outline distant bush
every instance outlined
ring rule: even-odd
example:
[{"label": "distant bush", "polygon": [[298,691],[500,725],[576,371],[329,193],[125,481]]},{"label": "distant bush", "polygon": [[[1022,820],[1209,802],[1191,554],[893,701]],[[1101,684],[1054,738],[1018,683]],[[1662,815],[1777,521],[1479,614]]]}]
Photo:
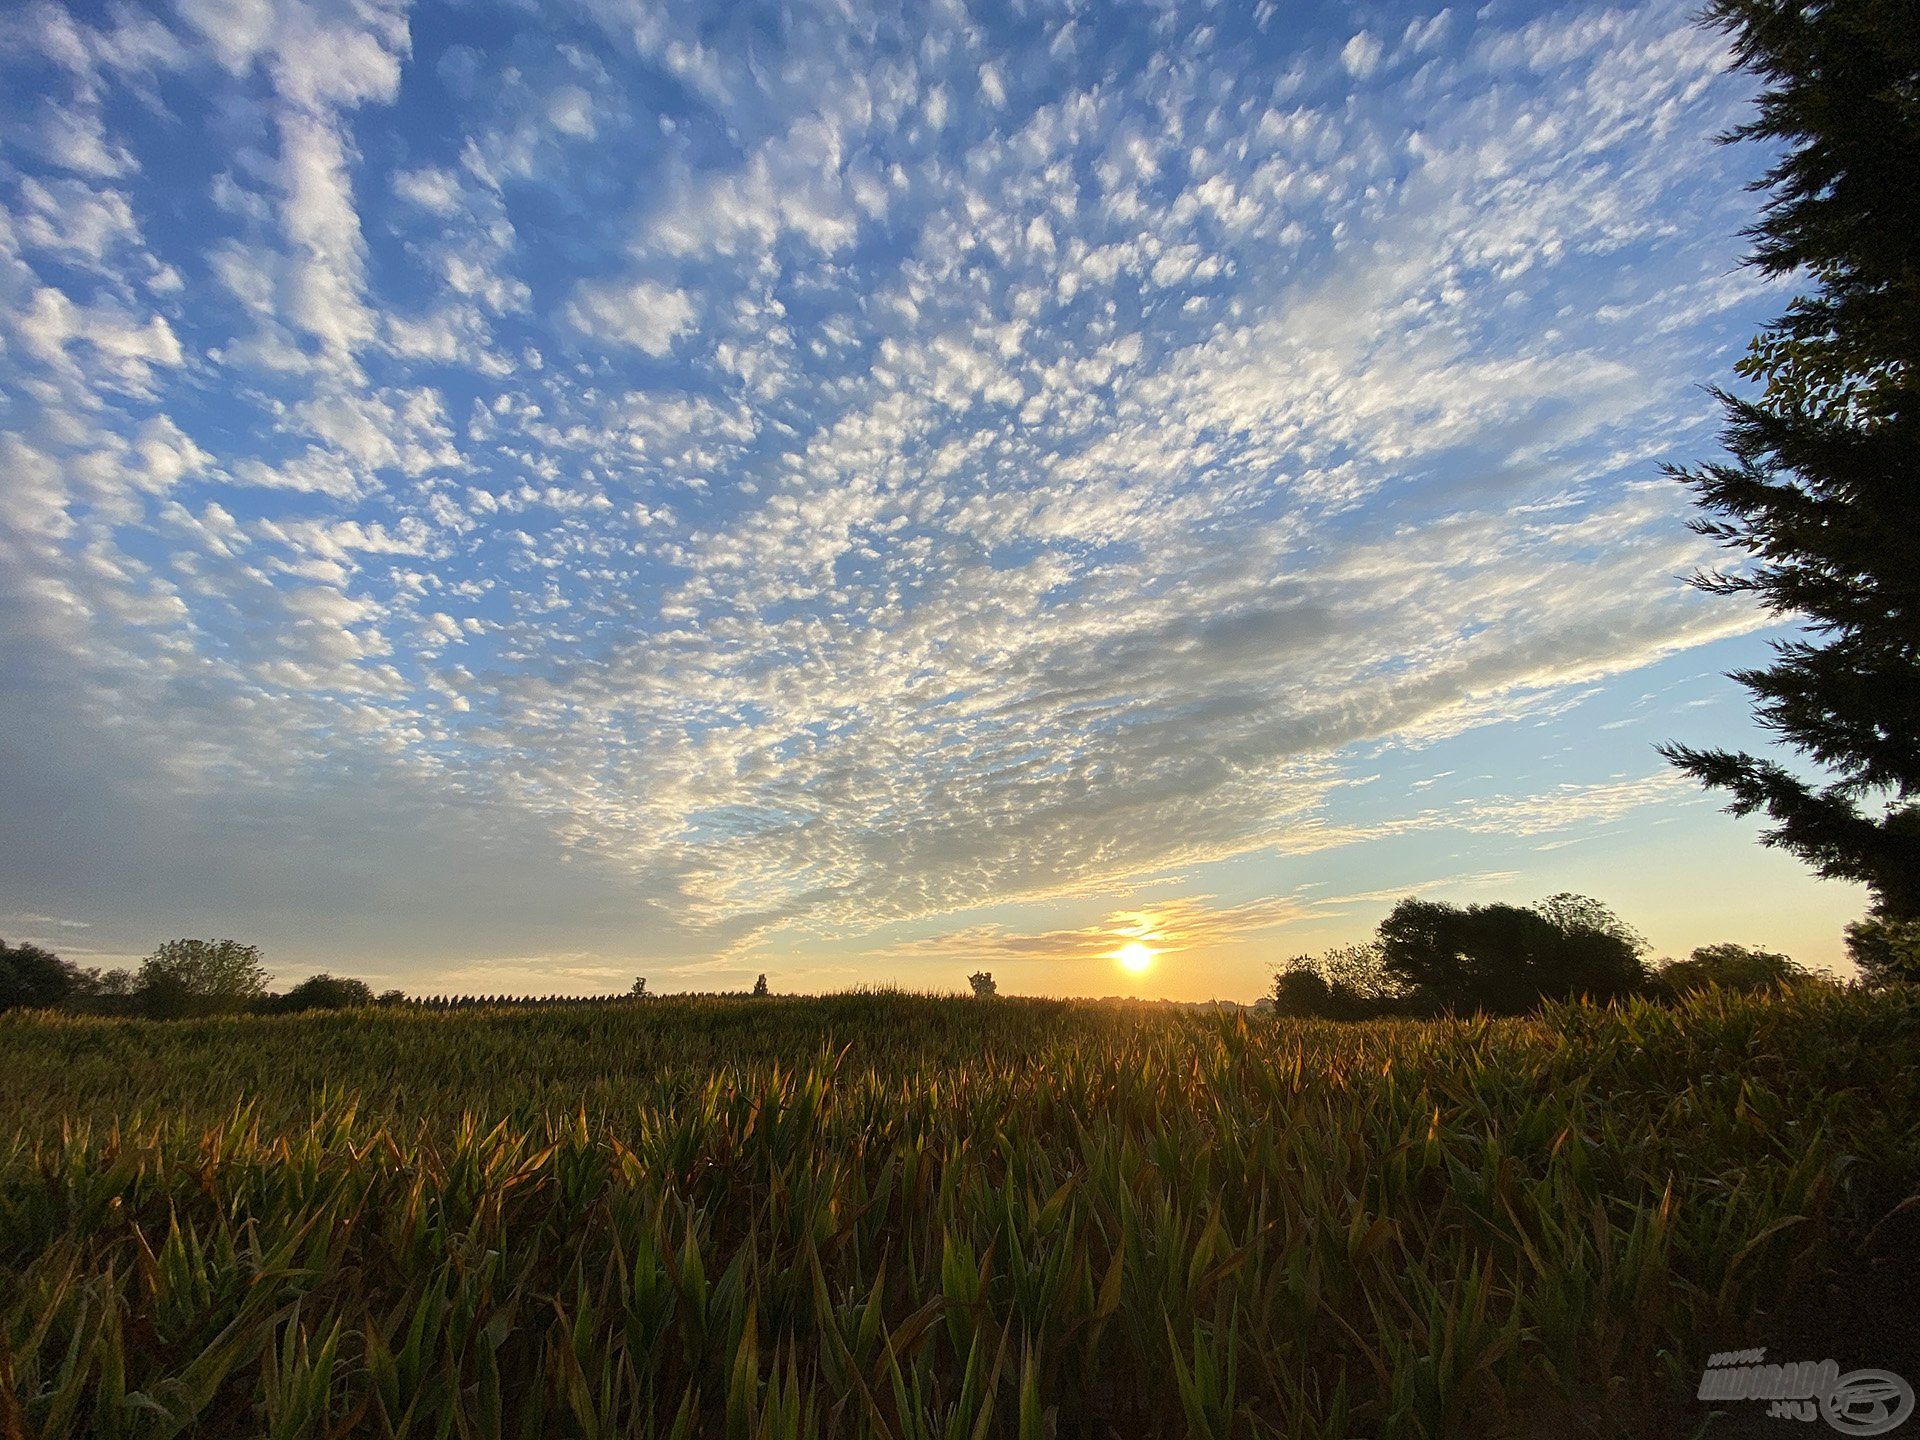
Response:
[{"label": "distant bush", "polygon": [[1784,954],[1731,943],[1722,943],[1695,948],[1687,959],[1666,961],[1653,974],[1653,989],[1669,995],[1679,995],[1711,986],[1745,992],[1759,992],[1812,979],[1811,973]]},{"label": "distant bush", "polygon": [[969,975],[969,982],[973,996],[977,998],[993,998],[997,996],[997,985],[991,972],[979,971]]},{"label": "distant bush", "polygon": [[269,1013],[297,1013],[316,1010],[337,1010],[368,1006],[374,1003],[375,997],[371,987],[362,980],[319,973],[293,987],[285,994],[265,997],[257,1007]]}]

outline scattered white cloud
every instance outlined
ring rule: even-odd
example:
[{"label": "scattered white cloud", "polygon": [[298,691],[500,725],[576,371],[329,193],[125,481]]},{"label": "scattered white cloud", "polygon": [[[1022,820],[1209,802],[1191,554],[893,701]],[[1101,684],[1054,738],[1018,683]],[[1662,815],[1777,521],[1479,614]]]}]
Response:
[{"label": "scattered white cloud", "polygon": [[1352,35],[1341,49],[1341,61],[1347,72],[1357,80],[1366,80],[1377,69],[1383,52],[1382,42],[1368,31],[1363,30]]},{"label": "scattered white cloud", "polygon": [[568,310],[569,321],[585,335],[611,343],[633,347],[655,356],[663,356],[671,350],[676,339],[694,326],[695,312],[691,298],[683,291],[648,281],[624,282],[585,282],[577,288]]},{"label": "scattered white cloud", "polygon": [[[687,975],[756,941],[855,934],[1020,898],[1052,902],[1161,873],[1413,835],[1565,837],[1672,803],[1671,780],[1584,776],[1518,798],[1465,774],[1368,819],[1339,811],[1361,767],[1513,720],[1555,716],[1663,657],[1737,636],[1759,622],[1677,583],[1701,553],[1656,462],[1703,432],[1697,377],[1768,296],[1728,273],[1749,200],[1732,152],[1706,143],[1744,98],[1682,6],[1579,7],[1530,20],[1383,11],[1356,34],[1274,14],[1176,33],[1142,12],[1048,21],[1043,45],[944,7],[794,5],[776,34],[723,7],[580,0],[590,28],[560,38],[503,9],[510,45],[451,44],[385,0],[185,0],[167,17],[36,8],[3,55],[19,170],[0,178],[1,577],[9,733],[56,712],[0,776],[23,799],[0,878],[46,913],[123,914],[170,883],[355,914],[499,928],[517,970],[560,962],[541,926],[563,929],[576,978],[597,978],[593,946],[644,944]],[[1150,923],[1193,949],[1287,925],[1306,902],[1165,901]],[[1097,924],[942,930],[947,951],[1078,956],[1144,915],[1116,910]],[[33,815],[65,814],[97,873],[71,875]],[[180,824],[205,837],[203,877],[179,878]]]},{"label": "scattered white cloud", "polygon": [[449,216],[457,212],[461,204],[460,184],[456,176],[448,170],[430,166],[396,173],[392,186],[397,195],[437,215]]},{"label": "scattered white cloud", "polygon": [[998,64],[990,62],[981,66],[978,71],[979,92],[987,104],[997,109],[1005,106],[1007,99],[1005,84]]},{"label": "scattered white cloud", "polygon": [[19,238],[26,246],[95,265],[103,264],[116,251],[139,243],[139,230],[126,196],[117,190],[94,187],[82,181],[58,178],[41,181],[29,176],[20,181],[22,208]]},{"label": "scattered white cloud", "polygon": [[63,291],[45,285],[33,292],[24,312],[13,323],[26,351],[51,368],[78,378],[84,365],[79,351],[92,361],[101,380],[110,387],[145,395],[149,390],[154,367],[178,367],[184,363],[184,350],[170,323],[161,315],[138,316],[105,299],[91,305],[76,303]]}]

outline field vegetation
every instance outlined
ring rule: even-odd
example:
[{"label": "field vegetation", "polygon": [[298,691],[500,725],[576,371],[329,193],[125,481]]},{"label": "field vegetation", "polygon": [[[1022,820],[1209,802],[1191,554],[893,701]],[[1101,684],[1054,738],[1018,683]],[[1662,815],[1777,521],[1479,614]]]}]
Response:
[{"label": "field vegetation", "polygon": [[1708,1352],[1765,1343],[1768,1327],[1838,1274],[1857,1278],[1860,1247],[1920,1183],[1920,994],[1813,986],[1745,996],[1710,988],[1668,1005],[1552,1005],[1528,1019],[1329,1021],[1189,1014],[1157,1007],[873,994],[810,999],[655,999],[536,1011],[389,1009],[159,1022],[21,1013],[0,1017],[0,1435],[13,1436],[1212,1436],[1695,1434],[1704,1416],[1692,1395]]}]

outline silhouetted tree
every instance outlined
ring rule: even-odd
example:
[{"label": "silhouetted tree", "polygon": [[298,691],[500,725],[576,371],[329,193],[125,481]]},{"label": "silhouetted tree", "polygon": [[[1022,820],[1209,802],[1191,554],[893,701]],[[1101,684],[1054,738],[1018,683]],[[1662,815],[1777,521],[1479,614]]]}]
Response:
[{"label": "silhouetted tree", "polygon": [[969,976],[970,987],[975,998],[993,998],[997,996],[997,985],[991,972],[977,971]]},{"label": "silhouetted tree", "polygon": [[1333,947],[1319,956],[1315,962],[1318,971],[1328,983],[1332,1019],[1362,1019],[1383,1014],[1394,1008],[1401,997],[1402,987],[1385,966],[1382,948],[1376,941]]},{"label": "silhouetted tree", "polygon": [[1600,1001],[1625,997],[1644,988],[1648,979],[1645,957],[1650,948],[1645,938],[1596,899],[1562,891],[1529,908],[1546,919],[1558,934],[1558,946],[1545,960],[1553,976],[1544,993],[1555,998],[1584,997]]},{"label": "silhouetted tree", "polygon": [[1326,1017],[1331,1013],[1332,1000],[1328,983],[1311,965],[1311,957],[1300,956],[1276,972],[1271,992],[1274,1009],[1279,1014],[1295,1016]]},{"label": "silhouetted tree", "polygon": [[1911,5],[1883,0],[1713,0],[1705,18],[1731,37],[1737,64],[1764,82],[1756,117],[1726,138],[1762,140],[1780,156],[1758,186],[1768,192],[1747,262],[1770,277],[1803,276],[1810,287],[1755,339],[1737,371],[1762,389],[1750,400],[1718,390],[1728,462],[1672,472],[1690,484],[1703,514],[1694,527],[1737,554],[1741,567],[1695,580],[1712,593],[1750,595],[1775,614],[1803,621],[1809,636],[1775,644],[1773,664],[1732,676],[1752,693],[1758,721],[1826,774],[1815,781],[1754,755],[1667,745],[1665,754],[1708,786],[1729,792],[1734,814],[1765,813],[1764,843],[1793,851],[1823,876],[1863,882],[1872,893],[1869,923],[1848,932],[1856,960],[1872,978],[1920,977],[1920,643],[1920,257],[1920,29]]},{"label": "silhouetted tree", "polygon": [[244,1009],[266,993],[267,978],[258,947],[229,940],[200,940],[182,939],[166,942],[143,962],[135,981],[135,998],[142,1012],[162,1019]]},{"label": "silhouetted tree", "polygon": [[0,939],[0,1011],[18,1008],[51,1008],[65,1004],[85,992],[87,976],[74,965],[41,946],[28,942],[12,946]]},{"label": "silhouetted tree", "polygon": [[754,997],[766,997],[770,995],[770,991],[766,975],[762,973],[757,978],[752,993]]},{"label": "silhouetted tree", "polygon": [[362,980],[319,973],[296,985],[283,995],[268,997],[261,1007],[277,1013],[296,1013],[313,1010],[338,1010],[372,1005],[375,997],[370,986]]},{"label": "silhouetted tree", "polygon": [[1676,995],[1711,986],[1746,992],[1767,990],[1809,979],[1809,973],[1785,954],[1731,943],[1722,943],[1694,948],[1687,959],[1669,961],[1659,967],[1653,978],[1658,989]]},{"label": "silhouetted tree", "polygon": [[1544,999],[1588,998],[1602,1001],[1629,994],[1644,985],[1643,941],[1599,902],[1563,894],[1534,908],[1503,904],[1461,906],[1411,898],[1400,901],[1378,927],[1382,967],[1416,1009],[1481,1010],[1497,1014],[1521,1014],[1533,1009]]},{"label": "silhouetted tree", "polygon": [[645,976],[639,976],[635,978],[629,993],[632,997],[645,998],[647,994],[647,981]]},{"label": "silhouetted tree", "polygon": [[1345,1020],[1364,1019],[1388,1013],[1396,1006],[1398,985],[1385,969],[1379,944],[1371,942],[1332,948],[1318,955],[1297,955],[1286,962],[1276,973],[1272,995],[1277,1011]]}]

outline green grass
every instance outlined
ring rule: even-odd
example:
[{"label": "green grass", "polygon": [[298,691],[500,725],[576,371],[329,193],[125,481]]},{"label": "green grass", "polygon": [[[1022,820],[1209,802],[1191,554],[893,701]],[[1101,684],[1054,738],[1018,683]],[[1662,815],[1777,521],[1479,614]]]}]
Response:
[{"label": "green grass", "polygon": [[1321,1024],[1225,1020],[1139,1008],[898,996],[650,1002],[556,1011],[383,1012],[179,1023],[0,1017],[0,1437],[27,1436],[1268,1436],[1692,1433],[1703,1418],[1691,1395],[1707,1350],[1737,1344],[1847,1259],[1869,1228],[1920,1186],[1920,996],[1822,990],[1757,1001],[1709,994],[1683,1009],[1555,1010],[1536,1022]]}]

